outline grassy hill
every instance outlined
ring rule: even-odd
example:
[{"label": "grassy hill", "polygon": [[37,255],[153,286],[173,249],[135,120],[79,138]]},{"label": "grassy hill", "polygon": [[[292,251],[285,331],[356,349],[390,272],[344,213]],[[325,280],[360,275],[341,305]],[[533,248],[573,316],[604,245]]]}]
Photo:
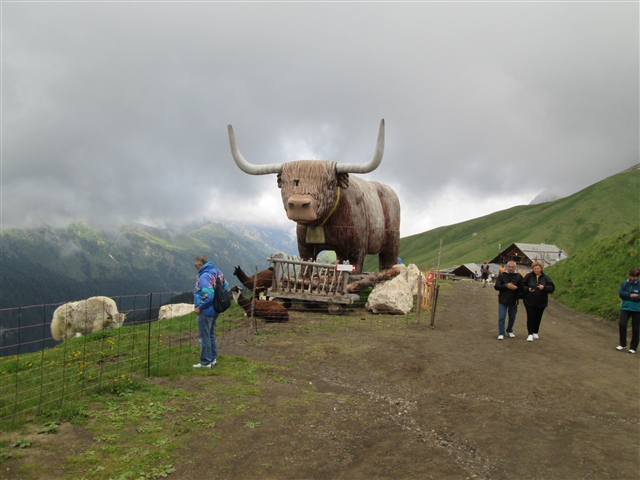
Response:
[{"label": "grassy hill", "polygon": [[[498,252],[498,244],[505,248],[513,242],[554,244],[572,255],[599,240],[614,234],[620,234],[640,225],[640,171],[637,167],[598,182],[568,197],[542,204],[518,206],[454,225],[446,226],[400,239],[400,254],[405,264],[414,263],[423,268],[428,268],[437,265],[439,245],[442,238],[441,268],[467,263],[478,263],[485,259],[492,259]],[[377,257],[368,255],[365,265],[367,271],[377,271]]]},{"label": "grassy hill", "polygon": [[621,282],[627,278],[628,271],[632,268],[640,268],[640,228],[634,228],[628,232],[607,237],[588,246],[569,258],[545,270],[553,279],[557,287],[553,297],[568,307],[577,311],[612,320],[617,319],[620,306],[618,292]]}]

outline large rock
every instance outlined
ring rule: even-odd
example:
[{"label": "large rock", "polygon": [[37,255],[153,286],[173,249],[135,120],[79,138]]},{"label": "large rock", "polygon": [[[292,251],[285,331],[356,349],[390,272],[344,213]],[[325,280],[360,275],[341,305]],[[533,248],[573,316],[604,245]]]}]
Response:
[{"label": "large rock", "polygon": [[406,271],[401,273],[404,275],[413,295],[416,296],[418,293],[418,282],[421,278],[423,282],[425,277],[421,276],[420,270],[415,264],[411,264],[406,267]]},{"label": "large rock", "polygon": [[163,305],[160,309],[158,319],[159,320],[169,319],[175,317],[183,316],[193,312],[194,310],[194,305],[186,303],[175,304]]},{"label": "large rock", "polygon": [[413,306],[413,297],[412,290],[407,280],[407,273],[409,269],[404,265],[398,265],[393,267],[399,269],[401,273],[392,279],[378,284],[374,287],[365,306],[366,309],[375,313],[384,313],[405,315],[409,313]]}]

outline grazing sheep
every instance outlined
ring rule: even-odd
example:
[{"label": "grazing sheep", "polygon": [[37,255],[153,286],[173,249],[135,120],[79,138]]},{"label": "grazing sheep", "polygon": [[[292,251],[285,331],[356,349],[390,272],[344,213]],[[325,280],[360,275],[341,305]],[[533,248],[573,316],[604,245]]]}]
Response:
[{"label": "grazing sheep", "polygon": [[236,266],[233,273],[247,289],[253,291],[254,285],[254,281],[257,275],[256,290],[256,295],[265,292],[266,294],[266,290],[271,287],[274,277],[274,267],[269,267],[268,269],[261,271],[250,277],[247,276],[240,266]]},{"label": "grazing sheep", "polygon": [[158,320],[163,320],[186,315],[190,314],[194,312],[194,305],[185,303],[179,303],[177,304],[169,304],[161,306],[159,311]]},{"label": "grazing sheep", "polygon": [[115,301],[108,297],[98,296],[75,302],[70,302],[62,305],[55,310],[51,326],[52,337],[56,340],[61,340],[66,341],[71,338],[81,336],[85,333],[93,333],[108,328],[117,328],[121,327],[125,319],[126,314],[118,312]]},{"label": "grazing sheep", "polygon": [[[262,300],[256,300],[254,310],[254,317],[261,318],[266,322],[287,322],[289,319],[288,311],[285,307],[274,302]],[[243,309],[247,315],[251,315],[251,300],[243,297],[238,286],[234,286],[231,290],[235,300]]]}]

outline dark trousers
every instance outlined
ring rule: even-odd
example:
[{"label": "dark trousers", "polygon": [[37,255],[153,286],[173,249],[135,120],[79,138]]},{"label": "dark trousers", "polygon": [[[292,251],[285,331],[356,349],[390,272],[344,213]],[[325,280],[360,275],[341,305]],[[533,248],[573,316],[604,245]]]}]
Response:
[{"label": "dark trousers", "polygon": [[630,350],[637,350],[640,339],[640,312],[635,312],[620,310],[619,324],[620,346],[627,346],[627,331],[629,318],[631,318],[632,326],[632,335],[630,347]]},{"label": "dark trousers", "polygon": [[529,306],[525,304],[525,307],[527,315],[527,329],[529,335],[534,334],[538,334],[541,321],[543,313],[546,307]]}]

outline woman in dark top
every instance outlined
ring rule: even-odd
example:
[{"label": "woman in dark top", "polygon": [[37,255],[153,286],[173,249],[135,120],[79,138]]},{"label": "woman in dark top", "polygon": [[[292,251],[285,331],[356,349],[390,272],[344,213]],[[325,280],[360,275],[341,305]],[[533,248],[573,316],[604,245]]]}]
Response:
[{"label": "woman in dark top", "polygon": [[527,313],[527,322],[528,336],[527,341],[531,342],[535,339],[539,338],[539,329],[543,313],[548,304],[548,295],[555,291],[555,286],[552,280],[547,274],[543,273],[543,264],[537,261],[532,264],[532,271],[525,276],[522,285],[524,296],[523,302]]},{"label": "woman in dark top", "polygon": [[629,278],[623,282],[619,290],[619,296],[622,300],[621,304],[619,320],[619,328],[620,342],[617,350],[621,351],[625,349],[627,345],[627,331],[629,318],[632,322],[632,335],[629,353],[635,353],[638,347],[640,339],[640,270],[636,268],[629,270]]}]

